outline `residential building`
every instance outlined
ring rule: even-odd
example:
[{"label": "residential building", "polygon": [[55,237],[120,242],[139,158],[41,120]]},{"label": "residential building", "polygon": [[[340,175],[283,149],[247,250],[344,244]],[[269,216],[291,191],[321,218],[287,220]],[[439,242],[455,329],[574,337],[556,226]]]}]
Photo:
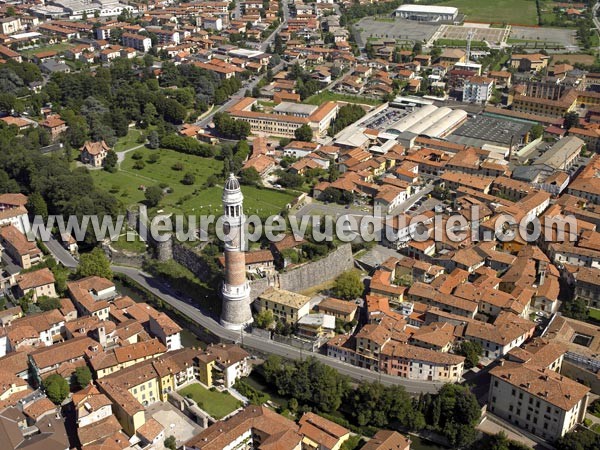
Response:
[{"label": "residential building", "polygon": [[95,276],[91,276],[79,280],[67,283],[68,292],[79,312],[83,315],[92,315],[96,316],[101,320],[107,320],[109,317],[109,300],[113,300],[117,295],[115,285],[110,281],[104,278]]},{"label": "residential building", "polygon": [[111,150],[109,146],[103,141],[96,142],[86,141],[82,148],[80,150],[80,158],[83,163],[91,165],[93,167],[101,167],[109,151]]},{"label": "residential building", "polygon": [[356,303],[335,298],[329,297],[322,300],[317,306],[317,311],[334,316],[337,319],[343,322],[348,323],[354,321],[358,307]]},{"label": "residential building", "polygon": [[490,372],[491,377],[488,401],[488,410],[513,424],[549,441],[553,441],[562,437],[584,419],[590,388],[585,386],[550,369],[538,367],[534,365],[508,362],[504,361],[501,365],[493,368]]},{"label": "residential building", "polygon": [[24,269],[28,269],[41,261],[43,257],[43,253],[37,246],[34,241],[29,241],[28,239],[21,231],[11,224],[0,227],[0,242],[4,248],[5,252],[19,265]]},{"label": "residential building", "polygon": [[271,287],[259,295],[254,304],[258,312],[266,310],[272,312],[275,319],[281,321],[293,324],[297,322],[300,318],[309,313],[310,309],[310,298],[294,292],[288,291],[274,287]]},{"label": "residential building", "polygon": [[156,316],[149,316],[149,328],[152,334],[158,338],[166,347],[167,351],[178,350],[182,348],[180,333],[182,330],[180,326],[176,323],[167,315],[161,312]]},{"label": "residential building", "polygon": [[7,193],[3,194],[0,194],[0,227],[7,225],[12,225],[20,232],[24,234],[30,232],[30,223],[28,213],[26,206],[28,199],[25,195],[18,193]]},{"label": "residential building", "polygon": [[123,46],[128,47],[134,48],[134,49],[145,53],[149,51],[152,46],[151,37],[138,34],[130,33],[123,33],[121,40]]},{"label": "residential building", "polygon": [[481,76],[475,76],[466,80],[463,87],[462,101],[464,102],[485,104],[490,100],[493,94],[494,85],[494,81],[493,79]]},{"label": "residential building", "polygon": [[17,282],[18,297],[24,297],[31,293],[31,300],[36,303],[39,297],[49,297],[53,298],[57,297],[54,283],[56,282],[53,274],[47,267],[33,272],[29,272],[19,275]]},{"label": "residential building", "polygon": [[362,448],[362,450],[410,450],[410,446],[411,442],[410,439],[395,431],[387,430],[379,430]]}]

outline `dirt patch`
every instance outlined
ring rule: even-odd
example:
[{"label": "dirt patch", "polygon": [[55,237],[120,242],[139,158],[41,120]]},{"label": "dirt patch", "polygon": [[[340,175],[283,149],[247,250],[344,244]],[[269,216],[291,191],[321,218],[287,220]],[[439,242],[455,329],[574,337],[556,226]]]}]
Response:
[{"label": "dirt patch", "polygon": [[556,61],[568,61],[569,64],[574,64],[578,63],[587,65],[591,65],[595,62],[595,58],[593,55],[581,54],[554,54],[553,57],[553,62],[556,63]]}]

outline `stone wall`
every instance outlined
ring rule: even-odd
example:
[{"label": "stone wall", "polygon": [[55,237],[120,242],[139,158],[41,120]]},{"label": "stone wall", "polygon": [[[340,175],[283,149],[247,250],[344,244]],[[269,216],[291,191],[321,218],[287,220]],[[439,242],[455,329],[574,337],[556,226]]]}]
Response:
[{"label": "stone wall", "polygon": [[347,243],[340,246],[324,258],[310,263],[305,264],[295,269],[265,278],[253,281],[251,284],[251,295],[254,300],[257,297],[269,287],[272,286],[295,292],[303,291],[324,283],[338,276],[342,273],[355,267],[351,248],[351,244]]},{"label": "stone wall", "polygon": [[207,276],[210,272],[210,270],[200,255],[193,249],[171,239],[171,258],[191,271],[197,278],[206,280]]}]

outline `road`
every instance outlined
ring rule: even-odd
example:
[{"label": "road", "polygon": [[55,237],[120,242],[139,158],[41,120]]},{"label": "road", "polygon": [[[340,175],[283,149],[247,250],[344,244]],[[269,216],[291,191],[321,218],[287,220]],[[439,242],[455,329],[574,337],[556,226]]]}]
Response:
[{"label": "road", "polygon": [[[208,114],[198,121],[196,125],[203,128],[209,125],[212,121],[214,115],[220,112],[226,111],[228,109],[244,97],[247,90],[252,91],[263,77],[263,75],[260,75],[251,80],[249,83],[244,83],[241,89],[234,94],[227,102],[215,108]],[[271,69],[274,75],[284,67],[284,63],[282,62]]]},{"label": "road", "polygon": [[78,262],[58,241],[51,236],[50,240],[44,243],[50,252],[54,257],[58,261],[64,266],[68,268],[75,268],[78,266]]},{"label": "road", "polygon": [[221,326],[217,318],[205,315],[195,307],[180,299],[174,291],[159,280],[135,268],[112,265],[112,271],[126,275],[166,303],[176,309],[207,330],[223,339],[240,342],[245,346],[267,354],[273,354],[292,359],[299,359],[309,355],[315,357],[325,364],[356,380],[373,382],[378,381],[387,385],[402,385],[410,393],[415,394],[436,392],[444,384],[425,381],[408,380],[379,373],[353,366],[335,359],[320,354],[303,351],[287,345],[251,335],[247,333],[228,330]]},{"label": "road", "polygon": [[[196,125],[204,128],[210,124],[214,115],[227,110],[245,96],[246,91],[248,90],[252,91],[256,86],[262,77],[263,75],[256,77],[248,83],[244,83],[241,89],[237,92],[225,103],[215,108],[207,115],[197,122]],[[265,52],[270,43],[286,24],[289,17],[289,10],[287,2],[282,2],[283,20],[270,36],[261,43],[258,49],[263,52]],[[274,75],[284,67],[284,63],[281,63],[271,69]],[[237,1],[233,15],[240,14],[238,3]]]}]

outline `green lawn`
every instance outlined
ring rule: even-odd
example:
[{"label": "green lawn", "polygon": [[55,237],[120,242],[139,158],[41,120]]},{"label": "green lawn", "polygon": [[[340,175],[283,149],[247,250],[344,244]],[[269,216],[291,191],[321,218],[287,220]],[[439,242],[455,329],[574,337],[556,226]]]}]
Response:
[{"label": "green lawn", "polygon": [[[113,174],[103,170],[96,170],[91,172],[98,186],[106,190],[117,197],[127,206],[144,200],[144,193],[139,187],[144,186],[161,185],[170,187],[173,191],[164,196],[158,208],[167,212],[189,214],[219,214],[222,208],[221,203],[222,187],[218,186],[203,188],[204,183],[210,175],[222,173],[223,162],[212,158],[204,158],[192,155],[187,155],[166,149],[151,150],[146,148],[141,148],[127,154],[119,170]],[[279,212],[296,197],[283,191],[244,186],[242,190],[245,197],[245,211],[247,215],[259,214],[262,218]],[[194,174],[196,179],[195,185],[185,185],[180,182],[187,171]],[[145,167],[141,169],[133,169],[136,160],[132,158],[136,154],[141,154]],[[148,161],[151,153],[157,153],[161,156],[155,164]],[[183,164],[184,169],[179,171],[172,169],[176,162]]]},{"label": "green lawn", "polygon": [[130,149],[131,148],[136,147],[143,144],[138,142],[138,139],[142,133],[142,131],[134,128],[131,128],[126,136],[122,137],[118,139],[116,145],[115,143],[114,151],[118,152]]},{"label": "green lawn", "polygon": [[599,322],[600,322],[600,310],[598,309],[593,308],[589,308],[589,317]]},{"label": "green lawn", "polygon": [[146,245],[140,238],[137,232],[133,230],[124,230],[117,240],[112,242],[111,245],[114,248],[118,250],[138,253],[142,253],[146,251]]},{"label": "green lawn", "polygon": [[460,13],[465,15],[465,21],[470,21],[492,23],[502,23],[526,25],[538,25],[538,20],[536,2],[535,0],[497,0],[493,1],[471,0],[450,0],[436,4],[438,6],[450,6],[457,7]]},{"label": "green lawn", "polygon": [[228,393],[224,392],[215,392],[208,390],[199,384],[193,384],[186,387],[178,392],[180,395],[187,396],[189,393],[198,406],[207,412],[216,419],[220,419],[229,414],[241,406],[241,402],[240,402]]},{"label": "green lawn", "polygon": [[381,100],[349,95],[345,94],[340,94],[329,91],[323,91],[304,100],[303,103],[314,105],[320,105],[327,101],[339,101],[353,103],[359,103],[371,105],[379,105],[383,103]]}]

